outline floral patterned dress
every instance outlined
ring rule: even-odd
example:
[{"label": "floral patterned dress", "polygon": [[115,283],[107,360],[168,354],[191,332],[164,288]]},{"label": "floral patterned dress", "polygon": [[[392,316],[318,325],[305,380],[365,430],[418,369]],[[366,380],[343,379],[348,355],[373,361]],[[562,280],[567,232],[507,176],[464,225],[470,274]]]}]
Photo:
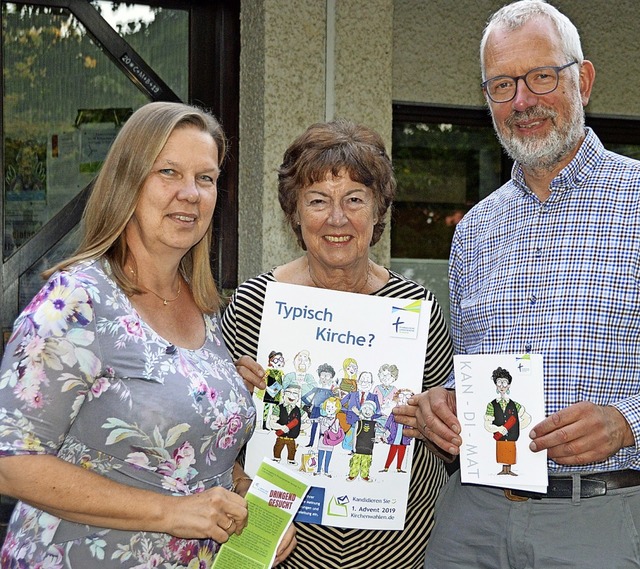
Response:
[{"label": "floral patterned dress", "polygon": [[[140,317],[112,278],[106,261],[80,263],[68,271],[54,274],[17,320],[0,369],[0,456],[26,454],[50,454],[124,484],[171,495],[188,495],[218,485],[230,488],[234,461],[255,427],[255,411],[251,398],[236,370],[222,341],[217,316],[204,315],[207,339],[198,351],[176,347],[157,335]],[[0,559],[2,568],[56,569],[119,568],[205,569],[210,567],[219,545],[211,540],[184,540],[160,533],[112,530],[68,522],[19,501],[10,522]]]}]

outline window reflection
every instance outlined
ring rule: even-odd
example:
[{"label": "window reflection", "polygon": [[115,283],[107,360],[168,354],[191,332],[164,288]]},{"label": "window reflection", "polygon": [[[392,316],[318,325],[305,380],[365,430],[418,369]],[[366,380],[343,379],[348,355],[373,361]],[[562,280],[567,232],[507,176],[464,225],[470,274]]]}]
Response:
[{"label": "window reflection", "polygon": [[448,259],[451,239],[456,225],[469,208],[500,185],[502,164],[500,147],[490,127],[468,126],[441,122],[433,123],[404,121],[393,124],[393,161],[398,184],[398,191],[392,219],[391,251],[392,257],[427,259]]},{"label": "window reflection", "polygon": [[[68,9],[2,2],[2,38],[4,87],[2,105],[4,165],[3,178],[3,260],[7,260],[23,245],[33,237],[66,205],[89,184],[100,166],[107,149],[128,113],[146,103],[148,99],[122,72],[93,40],[79,20]],[[178,95],[187,100],[188,72],[189,19],[187,10],[172,10],[126,3],[101,2],[101,8],[111,15],[111,7],[117,8],[121,25],[119,32]]]},{"label": "window reflection", "polygon": [[[394,169],[399,184],[391,222],[391,268],[425,286],[434,292],[446,315],[448,315],[448,284],[447,271],[451,240],[457,224],[471,207],[503,184],[510,176],[512,163],[501,150],[488,114],[484,109],[462,109],[399,104],[394,106],[394,117],[392,146]],[[587,116],[586,123],[594,129],[607,149],[640,160],[640,145],[636,143],[640,134],[640,121],[634,120]]]}]

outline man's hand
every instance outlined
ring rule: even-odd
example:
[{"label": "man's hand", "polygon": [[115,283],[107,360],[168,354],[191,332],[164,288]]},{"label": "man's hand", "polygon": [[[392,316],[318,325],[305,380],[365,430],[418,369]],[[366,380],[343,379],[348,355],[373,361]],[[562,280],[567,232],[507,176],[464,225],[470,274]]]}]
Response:
[{"label": "man's hand", "polygon": [[570,465],[579,465],[605,460],[626,446],[635,445],[634,437],[630,427],[623,415],[613,406],[599,406],[589,402],[580,402],[569,406],[548,417],[532,428],[529,435],[532,440],[529,448],[535,452],[547,449],[547,456],[559,464]]},{"label": "man's hand", "polygon": [[459,454],[462,441],[460,437],[461,428],[456,415],[456,401],[454,392],[440,387],[436,387],[410,398],[407,405],[397,406],[392,411],[397,421],[410,429],[409,435],[432,442],[441,449],[453,455]]}]

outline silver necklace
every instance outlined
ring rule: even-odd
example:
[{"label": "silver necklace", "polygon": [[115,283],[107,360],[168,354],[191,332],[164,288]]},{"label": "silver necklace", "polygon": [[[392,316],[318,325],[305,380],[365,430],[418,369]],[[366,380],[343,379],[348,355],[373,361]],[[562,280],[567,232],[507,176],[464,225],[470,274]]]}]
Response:
[{"label": "silver necklace", "polygon": [[[173,298],[169,299],[163,297],[155,292],[149,288],[143,286],[142,288],[148,292],[152,293],[154,295],[163,302],[163,304],[165,307],[168,303],[176,301],[180,295],[181,291],[181,279],[179,279],[177,295]],[[129,267],[130,271],[134,277],[137,277],[137,273],[133,268]]]}]

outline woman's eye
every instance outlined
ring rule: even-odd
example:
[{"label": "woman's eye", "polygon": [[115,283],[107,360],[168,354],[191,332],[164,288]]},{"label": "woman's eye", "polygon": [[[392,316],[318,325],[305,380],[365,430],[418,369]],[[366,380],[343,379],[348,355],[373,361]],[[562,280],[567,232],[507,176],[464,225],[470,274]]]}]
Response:
[{"label": "woman's eye", "polygon": [[172,175],[174,172],[174,170],[169,168],[162,168],[164,169],[160,169],[159,172],[160,173],[164,175]]}]

